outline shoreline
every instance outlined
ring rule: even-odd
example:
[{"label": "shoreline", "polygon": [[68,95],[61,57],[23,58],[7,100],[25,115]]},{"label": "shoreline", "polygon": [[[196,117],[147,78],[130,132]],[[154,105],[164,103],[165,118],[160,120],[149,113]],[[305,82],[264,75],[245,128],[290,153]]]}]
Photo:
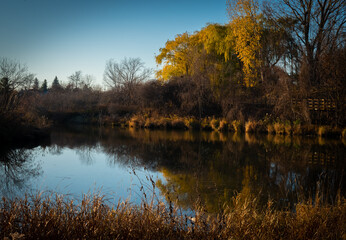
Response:
[{"label": "shoreline", "polygon": [[70,119],[64,119],[64,121],[55,121],[56,125],[75,125],[117,127],[123,128],[144,129],[148,129],[153,130],[157,129],[164,130],[198,130],[210,132],[222,132],[249,133],[254,134],[258,133],[285,136],[324,137],[322,138],[341,139],[346,138],[346,128],[337,127],[329,125],[322,125],[302,123],[298,121],[286,121],[262,119],[263,120],[250,120],[246,121],[234,120],[230,121],[223,118],[206,117],[199,120],[193,117],[186,116],[182,117],[174,115],[170,116],[156,116],[154,117],[142,115],[135,115],[131,117],[114,119],[107,117],[99,117],[97,118],[83,115],[74,115],[74,118]]}]

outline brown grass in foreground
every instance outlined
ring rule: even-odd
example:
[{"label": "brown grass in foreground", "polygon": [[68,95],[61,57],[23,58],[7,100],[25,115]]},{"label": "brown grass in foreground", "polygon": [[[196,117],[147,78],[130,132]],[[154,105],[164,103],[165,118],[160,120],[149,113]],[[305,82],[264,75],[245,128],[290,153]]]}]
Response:
[{"label": "brown grass in foreground", "polygon": [[172,206],[168,206],[161,202],[154,202],[135,205],[126,201],[110,206],[108,201],[103,197],[97,195],[84,197],[78,204],[62,196],[48,196],[44,197],[38,194],[34,197],[12,200],[2,199],[0,211],[0,239],[120,239],[296,239],[346,239],[346,204],[345,199],[339,199],[334,205],[320,204],[317,198],[314,205],[311,201],[299,203],[296,207],[296,212],[273,210],[270,201],[265,209],[259,210],[255,200],[245,199],[239,195],[233,199],[233,206],[225,210],[221,215],[207,215],[202,209],[196,208],[194,218],[188,217],[179,209]]}]

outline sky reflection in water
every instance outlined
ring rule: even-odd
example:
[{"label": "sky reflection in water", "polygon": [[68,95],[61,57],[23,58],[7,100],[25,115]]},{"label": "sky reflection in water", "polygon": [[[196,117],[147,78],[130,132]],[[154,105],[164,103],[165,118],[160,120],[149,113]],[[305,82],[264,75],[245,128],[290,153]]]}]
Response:
[{"label": "sky reflection in water", "polygon": [[312,196],[318,191],[323,191],[327,198],[333,199],[338,189],[345,195],[344,179],[345,159],[345,145],[341,141],[335,140],[296,138],[277,136],[266,136],[223,134],[219,133],[133,130],[73,127],[52,130],[50,142],[32,149],[12,150],[5,150],[0,153],[1,192],[3,196],[20,196],[27,192],[43,191],[47,193],[54,192],[66,194],[77,199],[84,194],[96,191],[118,199],[129,199],[138,204],[143,196],[142,185],[149,198],[152,192],[152,183],[147,177],[151,175],[156,184],[156,193],[168,199],[178,199],[178,204],[186,210],[197,200],[201,201],[208,211],[215,212],[224,202],[229,203],[236,192],[257,197],[261,201],[266,202],[269,198],[274,200],[279,207],[294,205],[299,195]]}]

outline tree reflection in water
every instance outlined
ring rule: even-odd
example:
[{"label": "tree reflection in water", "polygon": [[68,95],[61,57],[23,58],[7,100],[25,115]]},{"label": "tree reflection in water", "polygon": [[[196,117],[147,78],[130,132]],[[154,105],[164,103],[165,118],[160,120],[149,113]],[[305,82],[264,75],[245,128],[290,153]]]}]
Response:
[{"label": "tree reflection in water", "polygon": [[323,192],[323,196],[328,200],[335,199],[338,189],[345,196],[344,177],[343,172],[345,168],[345,149],[342,142],[317,139],[299,138],[294,138],[290,136],[277,136],[239,135],[230,133],[178,131],[157,131],[126,129],[88,129],[61,130],[52,133],[52,144],[61,147],[68,147],[86,151],[91,148],[95,148],[108,154],[108,165],[120,164],[128,167],[144,167],[152,171],[160,171],[165,178],[166,182],[158,181],[157,184],[165,197],[172,199],[178,199],[178,204],[184,208],[189,208],[198,200],[211,212],[218,211],[224,203],[229,203],[236,192],[255,197],[264,204],[271,198],[277,207],[293,207],[300,197],[314,196],[318,191]]},{"label": "tree reflection in water", "polygon": [[33,153],[30,149],[26,149],[20,148],[21,149],[2,148],[0,151],[0,192],[1,196],[6,197],[11,197],[18,196],[23,193],[30,191],[30,181],[41,174],[41,168],[39,163],[34,161],[33,157]]}]

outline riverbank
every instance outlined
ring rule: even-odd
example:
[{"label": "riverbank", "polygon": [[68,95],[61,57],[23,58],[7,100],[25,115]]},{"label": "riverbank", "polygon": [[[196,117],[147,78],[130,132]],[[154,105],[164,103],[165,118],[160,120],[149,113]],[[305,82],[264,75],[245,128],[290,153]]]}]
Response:
[{"label": "riverbank", "polygon": [[14,146],[29,145],[35,145],[40,142],[49,140],[50,136],[49,130],[47,125],[39,127],[33,125],[27,124],[23,124],[18,121],[1,121],[0,132],[0,143],[9,146],[16,145]]},{"label": "riverbank", "polygon": [[108,125],[135,128],[158,129],[189,130],[198,130],[222,132],[265,133],[263,134],[281,135],[288,136],[292,135],[297,136],[315,136],[333,138],[346,138],[346,128],[344,128],[322,125],[303,124],[298,121],[287,121],[263,119],[264,120],[251,120],[245,121],[235,120],[231,121],[221,118],[210,117],[199,120],[192,117],[182,117],[174,115],[165,117],[163,116],[155,116],[155,117],[143,115],[135,115],[128,119],[123,119],[116,121],[107,120],[103,122],[104,125]]},{"label": "riverbank", "polygon": [[139,205],[132,204],[127,201],[120,201],[112,205],[107,196],[92,195],[86,196],[78,204],[66,197],[57,195],[45,196],[38,194],[34,196],[12,200],[3,198],[0,204],[0,235],[2,239],[56,239],[296,239],[343,239],[346,235],[346,202],[344,198],[337,199],[334,205],[322,203],[318,197],[313,200],[303,201],[297,204],[295,212],[272,209],[272,202],[268,202],[267,207],[260,209],[257,204],[255,198],[246,198],[240,194],[232,199],[232,207],[227,207],[223,212],[217,215],[208,215],[201,206],[196,205],[194,216],[187,216],[178,208],[171,203],[167,206],[161,201],[144,201]]},{"label": "riverbank", "polygon": [[267,115],[261,119],[250,119],[246,120],[242,119],[229,119],[217,117],[207,117],[199,119],[191,116],[181,116],[173,114],[169,115],[162,115],[150,112],[127,114],[121,117],[93,111],[80,112],[72,112],[64,113],[54,112],[46,113],[47,118],[55,124],[60,125],[85,125],[121,127],[125,128],[162,129],[175,130],[197,130],[223,132],[262,133],[266,134],[290,136],[290,135],[299,136],[316,136],[330,138],[346,138],[346,128],[340,126],[312,124],[307,122],[283,120]]}]

